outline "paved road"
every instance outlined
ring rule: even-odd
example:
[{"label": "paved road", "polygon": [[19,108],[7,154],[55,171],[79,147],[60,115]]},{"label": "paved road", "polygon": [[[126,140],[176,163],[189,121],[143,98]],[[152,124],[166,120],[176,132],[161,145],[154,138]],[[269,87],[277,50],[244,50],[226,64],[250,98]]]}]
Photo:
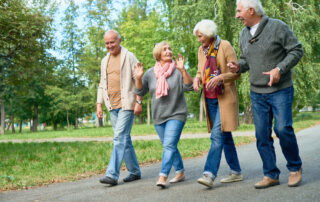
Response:
[{"label": "paved road", "polygon": [[[0,201],[105,201],[199,201],[270,201],[274,202],[293,201],[320,201],[320,137],[320,125],[298,132],[297,137],[300,148],[300,152],[303,162],[303,182],[299,187],[289,188],[287,184],[288,171],[285,166],[285,161],[279,147],[279,143],[276,139],[275,144],[277,155],[278,166],[283,173],[279,176],[281,185],[262,190],[255,190],[252,185],[262,178],[261,161],[259,157],[254,143],[238,147],[238,152],[245,179],[244,181],[231,184],[223,184],[219,182],[222,176],[227,175],[228,169],[224,157],[222,161],[218,177],[214,184],[214,189],[208,189],[203,186],[196,183],[196,180],[201,174],[206,157],[193,158],[184,161],[186,172],[186,181],[175,185],[171,185],[166,189],[159,189],[155,184],[160,167],[160,163],[142,167],[143,178],[139,181],[128,183],[121,183],[117,186],[111,187],[98,183],[98,179],[103,176],[98,176],[74,182],[60,183],[33,189],[20,191],[12,191],[0,193]],[[120,179],[126,176],[128,172],[122,171]]]}]

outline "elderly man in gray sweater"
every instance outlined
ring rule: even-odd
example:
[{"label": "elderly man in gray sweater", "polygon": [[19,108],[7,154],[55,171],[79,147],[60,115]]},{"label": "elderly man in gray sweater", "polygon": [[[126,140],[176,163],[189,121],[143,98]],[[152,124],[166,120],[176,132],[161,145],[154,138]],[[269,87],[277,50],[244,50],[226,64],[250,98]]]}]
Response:
[{"label": "elderly man in gray sweater", "polygon": [[274,119],[274,130],[280,141],[280,145],[283,153],[287,161],[287,167],[290,172],[288,182],[288,186],[292,187],[298,185],[302,178],[302,162],[300,157],[296,137],[292,125],[292,105],[294,93],[292,78],[292,69],[299,61],[303,55],[302,45],[298,41],[291,29],[283,22],[279,20],[270,18],[266,16],[259,0],[237,0],[236,18],[242,21],[245,26],[241,32],[240,37],[240,46],[241,54],[239,63],[233,62],[227,64],[232,72],[243,73],[249,70],[250,76],[250,91],[252,106],[253,118],[256,130],[257,148],[263,163],[263,168],[264,176],[262,180],[255,184],[255,188],[259,189],[268,187],[279,184],[279,179],[280,171],[276,165],[276,157],[273,144],[272,131],[273,117]]}]

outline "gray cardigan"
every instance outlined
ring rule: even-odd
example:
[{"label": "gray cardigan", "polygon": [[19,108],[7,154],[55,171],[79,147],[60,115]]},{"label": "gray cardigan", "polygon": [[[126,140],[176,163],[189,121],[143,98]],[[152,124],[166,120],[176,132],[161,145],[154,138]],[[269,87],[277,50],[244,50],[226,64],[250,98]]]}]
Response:
[{"label": "gray cardigan", "polygon": [[193,90],[192,81],[189,85],[185,85],[181,73],[176,69],[174,70],[171,76],[166,79],[169,86],[168,96],[163,96],[157,99],[156,96],[156,86],[157,80],[154,72],[154,68],[150,68],[145,73],[142,78],[142,82],[143,86],[142,89],[135,89],[136,95],[144,96],[148,92],[150,93],[151,103],[152,117],[154,124],[160,124],[165,122],[169,120],[179,120],[185,122],[188,114],[187,106],[184,94],[184,91],[189,91]]},{"label": "gray cardigan", "polygon": [[[240,32],[240,46],[241,54],[239,62],[240,66],[240,73],[243,73],[249,70],[250,74],[250,78],[251,90],[257,93],[271,93],[293,85],[291,73],[291,69],[299,62],[303,55],[303,50],[301,45],[290,28],[283,22],[279,20],[270,18],[263,16],[257,29],[254,36],[251,35],[250,28],[246,27]],[[262,72],[267,72],[276,67],[279,67],[281,76],[279,83],[273,84],[271,88],[267,85],[271,76],[268,75],[263,75]]]}]

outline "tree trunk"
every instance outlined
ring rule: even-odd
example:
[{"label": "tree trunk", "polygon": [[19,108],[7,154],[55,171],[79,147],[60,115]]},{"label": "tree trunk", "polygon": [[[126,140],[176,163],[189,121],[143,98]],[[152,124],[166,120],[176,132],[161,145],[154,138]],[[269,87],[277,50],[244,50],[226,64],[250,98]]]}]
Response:
[{"label": "tree trunk", "polygon": [[68,127],[67,125],[68,128],[68,130],[70,125],[69,120],[69,112],[67,110],[67,123]]},{"label": "tree trunk", "polygon": [[59,123],[55,120],[53,126],[54,124],[53,128],[55,132],[57,129],[57,124]]},{"label": "tree trunk", "polygon": [[37,132],[38,120],[38,106],[36,103],[34,106],[33,124],[32,125],[32,132]]},{"label": "tree trunk", "polygon": [[1,98],[0,102],[1,106],[1,135],[4,135],[5,133],[5,107],[4,102]]},{"label": "tree trunk", "polygon": [[150,99],[148,99],[147,102],[147,125],[150,125],[151,121],[151,119],[150,116],[151,118],[150,111]]},{"label": "tree trunk", "polygon": [[75,129],[78,129],[79,122],[78,121],[78,115],[76,113],[75,122]]},{"label": "tree trunk", "polygon": [[243,118],[243,122],[246,124],[251,124],[253,123],[252,110],[251,105],[248,103],[246,103],[246,105]]},{"label": "tree trunk", "polygon": [[22,133],[22,126],[23,122],[24,121],[20,120],[19,127],[19,133]]},{"label": "tree trunk", "polygon": [[204,111],[204,107],[202,99],[203,93],[202,96],[200,98],[200,102],[199,117],[199,121],[202,122],[203,122],[203,120],[204,116],[203,118]]},{"label": "tree trunk", "polygon": [[14,115],[11,115],[11,125],[12,133],[15,133],[14,120]]}]

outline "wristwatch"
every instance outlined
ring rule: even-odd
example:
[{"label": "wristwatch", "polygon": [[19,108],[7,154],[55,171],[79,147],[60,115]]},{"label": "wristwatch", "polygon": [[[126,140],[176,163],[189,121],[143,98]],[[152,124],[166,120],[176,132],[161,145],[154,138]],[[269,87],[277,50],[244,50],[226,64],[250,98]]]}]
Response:
[{"label": "wristwatch", "polygon": [[141,105],[142,105],[142,101],[140,100],[136,100],[136,103],[140,104]]}]

